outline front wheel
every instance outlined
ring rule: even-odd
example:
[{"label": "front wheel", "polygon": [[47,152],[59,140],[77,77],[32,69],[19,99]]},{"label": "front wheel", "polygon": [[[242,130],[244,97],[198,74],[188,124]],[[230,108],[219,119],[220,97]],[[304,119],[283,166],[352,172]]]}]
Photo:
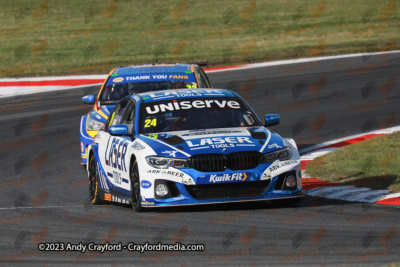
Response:
[{"label": "front wheel", "polygon": [[92,203],[92,204],[97,205],[101,203],[101,201],[99,195],[98,175],[98,171],[97,164],[94,154],[91,154],[89,161],[89,169],[88,173],[89,181],[89,187],[90,199]]},{"label": "front wheel", "polygon": [[143,208],[141,205],[140,183],[140,180],[138,166],[136,159],[131,166],[130,174],[131,188],[131,204],[135,211],[139,212],[143,210]]}]

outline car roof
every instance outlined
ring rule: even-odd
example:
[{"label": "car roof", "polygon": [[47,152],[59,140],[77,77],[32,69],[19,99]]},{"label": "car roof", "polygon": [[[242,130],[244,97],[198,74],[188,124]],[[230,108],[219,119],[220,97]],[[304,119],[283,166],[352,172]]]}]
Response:
[{"label": "car roof", "polygon": [[215,96],[220,97],[236,97],[236,95],[233,91],[225,89],[203,88],[198,88],[194,89],[171,89],[158,91],[146,92],[129,96],[133,99],[138,97],[146,102],[152,102],[162,100],[175,99],[179,98],[179,99],[202,98],[207,98]]},{"label": "car roof", "polygon": [[188,74],[192,73],[192,68],[196,65],[188,64],[148,64],[144,65],[134,65],[123,67],[116,68],[112,74],[125,75],[147,74],[151,74],[174,73],[188,73]]}]

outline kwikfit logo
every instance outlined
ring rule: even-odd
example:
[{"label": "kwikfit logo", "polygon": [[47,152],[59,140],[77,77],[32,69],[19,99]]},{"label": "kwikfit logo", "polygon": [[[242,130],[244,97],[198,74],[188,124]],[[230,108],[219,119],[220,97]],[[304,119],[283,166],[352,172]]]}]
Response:
[{"label": "kwikfit logo", "polygon": [[244,181],[245,181],[247,177],[246,173],[236,173],[232,174],[215,175],[211,175],[209,181],[210,183],[225,182]]}]

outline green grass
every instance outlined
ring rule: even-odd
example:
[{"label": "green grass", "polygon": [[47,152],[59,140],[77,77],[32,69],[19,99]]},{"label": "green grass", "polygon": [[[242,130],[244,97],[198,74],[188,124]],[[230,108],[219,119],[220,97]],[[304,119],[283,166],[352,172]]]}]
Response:
[{"label": "green grass", "polygon": [[106,1],[82,0],[59,1],[53,0],[21,0],[17,1],[3,1],[0,13],[0,22],[1,28],[0,77],[83,74],[88,73],[106,73],[119,64],[124,65],[156,62],[188,62],[209,60],[212,66],[236,64],[291,58],[341,54],[345,53],[399,49],[400,26],[399,11],[389,6],[390,0],[378,2],[373,0],[331,1],[311,0],[307,2],[291,0],[255,1],[231,0],[206,1],[183,0],[163,1],[159,0],[145,1],[110,0]]},{"label": "green grass", "polygon": [[362,142],[344,147],[317,158],[310,162],[307,167],[307,173],[311,176],[326,181],[350,185],[354,185],[358,187],[367,187],[375,189],[387,189],[400,193],[400,131],[392,134],[373,138]]}]

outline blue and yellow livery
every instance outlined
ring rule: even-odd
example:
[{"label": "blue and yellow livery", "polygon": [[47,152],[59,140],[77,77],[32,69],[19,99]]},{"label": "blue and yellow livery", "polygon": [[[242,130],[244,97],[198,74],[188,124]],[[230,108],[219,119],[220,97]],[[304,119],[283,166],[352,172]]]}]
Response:
[{"label": "blue and yellow livery", "polygon": [[119,67],[111,71],[103,84],[97,96],[89,95],[83,97],[82,101],[87,104],[94,104],[93,109],[87,114],[82,117],[80,128],[81,163],[86,165],[87,161],[87,148],[92,142],[99,129],[103,126],[111,112],[119,101],[126,96],[151,91],[155,91],[184,88],[188,89],[203,88],[211,88],[211,84],[207,76],[201,68],[195,64],[156,64],[152,65],[134,65],[126,67]]}]

